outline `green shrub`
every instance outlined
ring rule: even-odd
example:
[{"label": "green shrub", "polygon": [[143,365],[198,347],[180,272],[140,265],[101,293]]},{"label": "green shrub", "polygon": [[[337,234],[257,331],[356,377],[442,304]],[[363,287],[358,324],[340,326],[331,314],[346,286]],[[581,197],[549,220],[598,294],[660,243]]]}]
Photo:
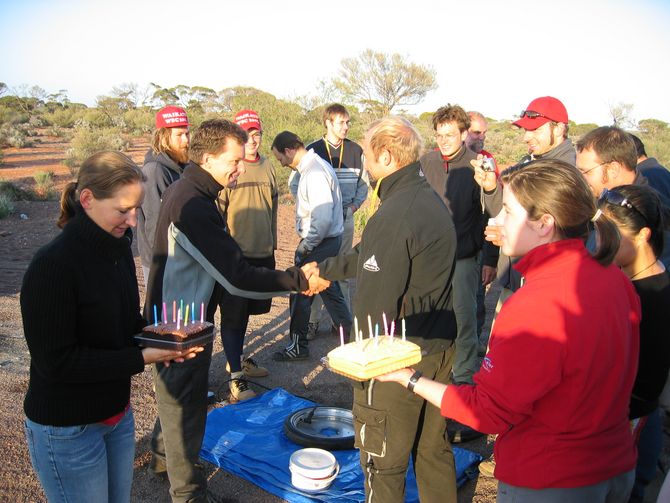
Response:
[{"label": "green shrub", "polygon": [[103,128],[112,127],[113,123],[109,117],[101,111],[97,109],[88,109],[79,120],[93,127]]},{"label": "green shrub", "polygon": [[72,134],[71,130],[54,125],[46,128],[46,134],[50,136],[61,138],[67,140],[71,140]]},{"label": "green shrub", "polygon": [[13,202],[11,198],[5,194],[0,194],[0,219],[4,218],[11,214],[14,210]]},{"label": "green shrub", "polygon": [[0,178],[0,196],[7,196],[11,201],[22,200],[26,201],[32,199],[32,194],[13,183]]},{"label": "green shrub", "polygon": [[75,126],[76,122],[85,115],[82,111],[71,108],[60,108],[62,109],[57,109],[50,113],[44,113],[44,119],[49,125],[56,126],[63,128],[71,128]]},{"label": "green shrub", "polygon": [[133,109],[126,111],[123,115],[123,119],[127,132],[133,135],[140,135],[152,132],[155,126],[155,113],[146,107],[145,109]]},{"label": "green shrub", "polygon": [[0,145],[11,146],[11,147],[20,148],[30,147],[34,145],[34,141],[29,139],[29,136],[35,136],[36,132],[27,125],[12,125],[4,124],[0,129]]},{"label": "green shrub", "polygon": [[79,167],[84,160],[94,153],[105,150],[125,151],[129,148],[130,143],[122,134],[118,128],[110,128],[94,129],[83,124],[76,127],[70,146],[66,153],[66,158],[63,163],[69,167],[73,175],[76,175]]},{"label": "green shrub", "polygon": [[53,199],[56,195],[54,179],[55,174],[51,171],[37,171],[33,177],[36,183],[35,194],[38,199],[47,200]]},{"label": "green shrub", "polygon": [[9,125],[22,124],[28,122],[30,118],[28,114],[20,112],[6,105],[0,105],[0,125]]}]

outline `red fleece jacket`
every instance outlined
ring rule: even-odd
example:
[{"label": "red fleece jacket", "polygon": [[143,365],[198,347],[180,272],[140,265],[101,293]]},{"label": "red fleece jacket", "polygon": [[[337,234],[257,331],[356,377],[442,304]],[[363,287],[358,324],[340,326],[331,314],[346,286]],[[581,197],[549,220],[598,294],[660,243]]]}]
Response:
[{"label": "red fleece jacket", "polygon": [[500,434],[495,444],[496,478],[511,485],[532,488],[569,488],[595,484],[635,468],[636,453],[628,421],[628,405],[638,362],[640,309],[639,300],[631,283],[616,266],[604,267],[591,258],[581,241],[573,238],[534,248],[515,266],[525,278],[525,285],[510,297],[497,317],[488,352],[472,386],[448,386],[442,400],[442,414],[484,432]]}]

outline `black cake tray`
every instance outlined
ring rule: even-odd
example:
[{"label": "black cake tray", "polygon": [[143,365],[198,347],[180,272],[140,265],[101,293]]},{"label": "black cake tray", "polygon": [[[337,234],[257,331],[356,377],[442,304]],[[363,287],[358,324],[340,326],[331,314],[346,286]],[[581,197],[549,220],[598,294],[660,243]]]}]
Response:
[{"label": "black cake tray", "polygon": [[134,339],[137,344],[142,347],[150,347],[163,349],[184,350],[199,346],[203,346],[213,341],[214,331],[214,327],[210,325],[201,335],[181,341],[166,340],[165,336],[146,332],[135,335]]}]

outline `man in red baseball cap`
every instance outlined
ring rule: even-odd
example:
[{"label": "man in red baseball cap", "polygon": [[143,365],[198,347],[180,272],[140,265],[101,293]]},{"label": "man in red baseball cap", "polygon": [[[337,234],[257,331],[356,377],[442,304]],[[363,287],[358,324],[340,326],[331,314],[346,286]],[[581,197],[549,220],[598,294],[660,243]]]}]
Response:
[{"label": "man in red baseball cap", "polygon": [[151,147],[145,156],[143,170],[147,179],[144,185],[145,193],[143,203],[138,214],[137,232],[139,249],[145,283],[147,282],[151,263],[155,228],[163,192],[170,184],[179,179],[184,168],[188,162],[189,132],[189,124],[185,109],[175,106],[166,106],[158,111],[155,119],[156,129],[153,136]]},{"label": "man in red baseball cap", "polygon": [[[274,167],[269,159],[259,154],[263,131],[259,115],[253,110],[239,110],[233,121],[248,133],[248,139],[245,145],[244,173],[239,176],[236,186],[220,191],[217,203],[230,234],[239,245],[247,262],[256,267],[275,268],[274,251],[277,247],[278,186]],[[268,313],[271,307],[271,299],[254,300],[240,297],[224,292],[220,305],[222,342],[227,361],[227,370],[231,373],[230,390],[233,399],[239,401],[255,397],[255,392],[249,388],[246,378],[263,377],[269,375],[266,368],[258,366],[252,358],[242,358],[244,339],[250,315]]]},{"label": "man in red baseball cap", "polygon": [[561,101],[553,97],[548,96],[538,98],[530,102],[526,109],[522,111],[519,119],[512,124],[525,130],[523,141],[528,145],[528,154],[531,160],[542,157],[563,160],[573,165],[575,164],[575,152],[574,147],[568,138],[568,113]]}]

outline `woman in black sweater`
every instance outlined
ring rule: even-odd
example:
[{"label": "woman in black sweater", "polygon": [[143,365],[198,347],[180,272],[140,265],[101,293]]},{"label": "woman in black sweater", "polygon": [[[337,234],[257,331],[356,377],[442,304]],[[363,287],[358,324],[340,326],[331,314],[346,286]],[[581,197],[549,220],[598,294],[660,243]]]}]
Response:
[{"label": "woman in black sweater", "polygon": [[599,199],[599,208],[616,223],[621,235],[621,243],[614,261],[632,281],[641,301],[642,318],[640,325],[640,348],[638,370],[630,403],[630,416],[638,450],[638,460],[636,468],[636,479],[629,502],[643,502],[645,488],[655,477],[657,460],[662,446],[662,430],[658,399],[667,379],[670,366],[670,337],[667,331],[668,317],[667,310],[670,305],[670,275],[658,258],[663,250],[664,209],[656,192],[646,186],[626,185],[609,190],[605,188]]},{"label": "woman in black sweater", "polygon": [[143,371],[145,364],[189,358],[194,354],[151,348],[140,349],[133,344],[133,336],[146,325],[140,314],[135,267],[130,245],[137,212],[143,197],[143,173],[129,158],[119,152],[101,152],[90,157],[82,164],[77,181],[68,184],[61,198],[61,213],[58,224],[64,231],[36,253],[24,277],[21,292],[21,308],[25,336],[31,357],[29,386],[24,402],[26,437],[33,465],[49,501],[81,501],[126,502],[130,500],[134,452],[134,423],[130,401],[130,377]]}]

